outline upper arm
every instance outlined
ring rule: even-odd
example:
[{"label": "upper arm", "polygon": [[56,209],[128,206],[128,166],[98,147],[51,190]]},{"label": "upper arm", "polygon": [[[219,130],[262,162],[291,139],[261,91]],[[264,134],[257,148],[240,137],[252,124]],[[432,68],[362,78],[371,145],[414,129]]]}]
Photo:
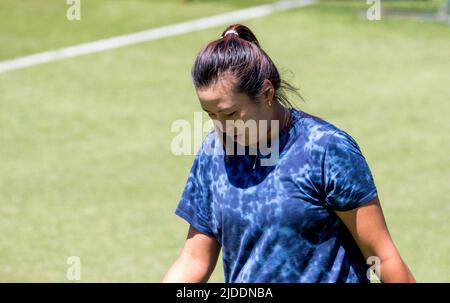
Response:
[{"label": "upper arm", "polygon": [[378,197],[376,197],[364,205],[354,209],[346,211],[335,211],[338,216],[343,222],[349,230],[362,252],[366,259],[370,256],[376,256],[383,260],[397,256],[398,252],[393,242],[387,227]]},{"label": "upper arm", "polygon": [[163,282],[175,282],[194,283],[207,282],[216,264],[220,249],[219,243],[214,238],[202,233],[190,225],[183,249],[178,257],[164,276]]},{"label": "upper arm", "polygon": [[216,264],[220,251],[221,247],[219,243],[215,238],[202,233],[190,225],[184,246],[182,250],[182,254],[189,258],[198,265],[205,268],[208,268],[208,271],[212,272]]},{"label": "upper arm", "polygon": [[365,204],[373,199],[377,196],[377,189],[369,166],[356,141],[347,133],[343,131],[338,131],[329,136],[321,165],[322,169],[322,173],[321,180],[324,193],[324,202],[327,207],[336,211],[345,211],[357,208]]}]

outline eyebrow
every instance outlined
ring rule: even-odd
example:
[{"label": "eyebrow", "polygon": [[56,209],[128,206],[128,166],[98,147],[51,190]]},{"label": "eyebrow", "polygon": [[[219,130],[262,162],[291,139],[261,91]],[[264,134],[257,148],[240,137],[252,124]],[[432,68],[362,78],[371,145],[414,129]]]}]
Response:
[{"label": "eyebrow", "polygon": [[[232,107],[221,109],[222,110],[218,110],[218,112],[223,112],[229,110],[234,109],[235,106],[230,106]],[[204,111],[209,112],[209,111],[202,107],[201,107]]]}]

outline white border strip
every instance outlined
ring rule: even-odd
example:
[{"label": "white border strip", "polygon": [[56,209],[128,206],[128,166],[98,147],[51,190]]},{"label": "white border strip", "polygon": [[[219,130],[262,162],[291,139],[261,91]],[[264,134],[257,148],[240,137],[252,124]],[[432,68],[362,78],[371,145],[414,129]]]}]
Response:
[{"label": "white border strip", "polygon": [[209,28],[216,26],[269,15],[275,12],[314,4],[317,0],[286,0],[270,4],[262,5],[236,11],[175,24],[133,33],[99,40],[34,54],[0,62],[0,73],[45,63],[64,59],[108,50],[157,39],[170,36],[177,35]]}]

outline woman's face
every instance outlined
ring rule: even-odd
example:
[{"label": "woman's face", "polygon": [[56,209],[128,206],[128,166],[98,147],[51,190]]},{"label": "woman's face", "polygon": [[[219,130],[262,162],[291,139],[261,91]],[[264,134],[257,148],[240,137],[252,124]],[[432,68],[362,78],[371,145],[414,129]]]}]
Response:
[{"label": "woman's face", "polygon": [[[233,78],[229,75],[224,75],[208,87],[198,89],[197,94],[202,108],[214,122],[215,127],[219,134],[225,132],[228,138],[243,146],[254,145],[263,138],[267,136],[267,131],[270,127],[270,122],[273,116],[273,110],[268,104],[269,97],[273,98],[273,94],[264,94],[256,100],[252,100],[247,94],[235,92]],[[260,121],[267,120],[267,128],[260,127]],[[268,89],[273,90],[271,84]]]}]

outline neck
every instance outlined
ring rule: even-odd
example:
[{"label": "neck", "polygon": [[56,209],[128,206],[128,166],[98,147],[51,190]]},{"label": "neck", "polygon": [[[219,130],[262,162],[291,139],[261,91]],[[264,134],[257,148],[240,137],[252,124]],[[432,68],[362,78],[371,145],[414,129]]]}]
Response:
[{"label": "neck", "polygon": [[[272,120],[274,120],[278,121],[279,125],[278,126],[278,133],[273,134],[276,136],[285,131],[290,125],[291,120],[290,113],[289,109],[280,104],[280,103],[276,102],[274,110],[274,112]],[[267,134],[268,141],[270,142],[272,138],[271,133],[271,124],[269,121],[269,126]]]}]

